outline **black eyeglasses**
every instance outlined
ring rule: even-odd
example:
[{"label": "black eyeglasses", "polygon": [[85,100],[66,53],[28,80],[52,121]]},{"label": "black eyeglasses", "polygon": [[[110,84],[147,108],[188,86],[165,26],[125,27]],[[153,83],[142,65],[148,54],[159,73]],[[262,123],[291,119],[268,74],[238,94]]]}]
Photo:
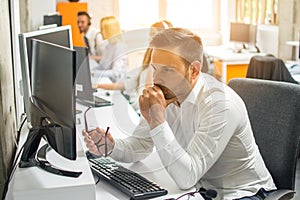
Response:
[{"label": "black eyeglasses", "polygon": [[[105,134],[100,136],[99,140],[96,142],[94,142],[98,150],[98,152],[102,154],[102,156],[106,157],[110,155],[112,152],[112,144],[109,143],[107,139],[108,132],[110,127],[107,127]],[[84,113],[84,119],[85,127],[85,131],[89,134],[94,131],[97,129],[95,129],[89,130],[87,120],[87,112],[92,108],[90,105]],[[102,140],[104,137],[104,143]],[[104,154],[100,152],[103,152],[104,149]]]}]

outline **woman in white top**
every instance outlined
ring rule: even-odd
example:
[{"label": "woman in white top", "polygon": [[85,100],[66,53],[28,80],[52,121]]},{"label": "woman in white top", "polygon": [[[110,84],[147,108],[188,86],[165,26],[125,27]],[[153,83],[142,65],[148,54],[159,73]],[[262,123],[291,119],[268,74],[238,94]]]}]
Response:
[{"label": "woman in white top", "polygon": [[[147,47],[142,64],[142,66],[135,69],[128,73],[127,74],[126,80],[123,82],[119,82],[103,84],[97,84],[96,87],[108,90],[121,90],[123,91],[130,96],[130,101],[134,109],[137,111],[139,110],[138,101],[138,96],[142,93],[143,89],[147,88],[151,86],[152,86],[152,69],[149,65],[151,57],[152,49]],[[167,29],[173,27],[173,26],[170,22],[166,20],[162,20],[151,25],[150,32],[150,38],[151,38],[157,33],[162,30]]]},{"label": "woman in white top", "polygon": [[92,69],[91,69],[93,77],[99,79],[102,77],[106,77],[110,78],[113,82],[120,81],[124,80],[126,72],[127,60],[127,56],[125,56],[126,48],[125,44],[122,40],[121,33],[122,33],[119,22],[114,16],[108,16],[101,19],[100,23],[101,33],[105,43],[105,48],[103,52],[102,57],[99,63],[99,65]]}]

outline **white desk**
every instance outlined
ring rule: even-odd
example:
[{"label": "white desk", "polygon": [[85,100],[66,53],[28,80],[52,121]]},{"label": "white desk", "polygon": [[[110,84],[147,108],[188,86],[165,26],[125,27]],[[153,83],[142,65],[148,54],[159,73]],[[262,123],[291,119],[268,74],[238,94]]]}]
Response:
[{"label": "white desk", "polygon": [[[114,105],[112,106],[93,108],[98,125],[103,128],[110,126],[110,131],[115,138],[124,138],[130,135],[138,124],[140,119],[138,115],[125,99],[120,92],[110,92],[110,96],[105,95],[106,91],[100,90],[100,97],[104,97],[109,98],[113,101]],[[121,164],[126,167],[130,169],[139,173],[152,181],[157,183],[162,187],[168,190],[168,195],[156,198],[154,199],[163,199],[181,196],[179,195],[191,191],[196,190],[193,188],[187,191],[180,190],[164,168],[157,154],[154,151],[152,154],[142,161],[135,163],[128,164],[122,163]],[[96,186],[96,198],[100,200],[106,199],[113,200],[121,199],[122,200],[127,200],[130,198],[126,195],[105,182],[100,181]],[[81,124],[78,124],[78,129],[82,129],[84,125],[83,116],[83,112],[77,116],[80,120]],[[84,106],[78,105],[77,109],[84,111],[86,109]],[[83,139],[81,135],[82,143],[84,144]]]},{"label": "white desk", "polygon": [[[65,199],[79,200],[86,199],[91,200],[95,199],[102,200],[115,200],[119,199],[124,200],[129,200],[128,196],[116,189],[108,183],[101,181],[95,186],[93,177],[84,153],[86,149],[81,132],[84,126],[84,122],[83,115],[86,107],[77,103],[76,108],[84,111],[77,115],[77,119],[78,147],[78,157],[76,161],[70,161],[61,157],[53,151],[46,155],[51,163],[56,164],[64,169],[68,169],[78,171],[83,171],[83,174],[77,179],[73,178],[58,176],[47,172],[39,168],[35,167],[22,169],[18,168],[14,175],[13,181],[11,182],[9,192],[6,199],[8,200],[12,199],[16,200],[20,199],[25,200],[44,199],[42,200]],[[115,138],[124,138],[130,135],[139,122],[139,117],[120,92],[112,92],[105,98],[110,98],[114,102],[114,106],[109,106],[93,108],[95,114],[97,123],[100,127],[104,127],[110,126],[110,130]],[[168,194],[154,199],[164,199],[173,197],[177,197],[184,193],[195,190],[194,188],[187,190],[180,190],[164,168],[157,154],[154,152],[142,161],[129,164],[121,164],[137,172],[168,190]],[[106,95],[104,91],[100,92],[99,96]]]},{"label": "white desk", "polygon": [[[17,168],[10,184],[10,188],[8,193],[6,197],[7,200],[38,200],[69,199],[76,200],[87,199],[92,200],[96,198],[95,188],[93,176],[91,172],[84,152],[80,142],[77,142],[77,157],[76,161],[67,160],[56,153],[53,150],[47,153],[47,160],[54,165],[66,170],[75,171],[79,171],[83,172],[78,178],[74,178],[61,176],[50,173],[45,171],[40,168],[36,167],[24,168]],[[25,140],[27,135],[24,130],[23,134],[21,136],[20,141],[21,147]],[[42,141],[41,144],[46,143]]]},{"label": "white desk", "polygon": [[[17,169],[11,182],[9,192],[6,199],[23,200],[32,200],[36,199],[51,200],[55,199],[59,200],[64,199],[80,200],[84,199],[93,200],[93,199],[102,200],[128,200],[129,197],[106,182],[100,181],[95,187],[94,179],[88,164],[84,151],[87,150],[81,132],[84,126],[83,114],[87,107],[77,104],[75,108],[84,111],[76,116],[78,141],[78,157],[76,161],[70,161],[61,157],[53,151],[47,154],[48,161],[55,165],[74,171],[81,171],[84,173],[78,178],[72,178],[55,175],[36,167]],[[137,114],[120,92],[110,92],[110,96],[107,96],[105,91],[100,91],[98,96],[104,96],[111,99],[115,105],[95,108],[89,111],[94,111],[96,122],[99,126],[105,128],[110,125],[110,131],[115,138],[124,138],[130,135],[138,124],[140,119]],[[163,199],[180,196],[181,194],[196,190],[193,188],[186,190],[180,190],[165,169],[162,164],[158,155],[154,152],[142,161],[129,164],[120,163],[126,167],[137,172],[168,190],[168,194],[154,199]]]},{"label": "white desk", "polygon": [[235,53],[232,49],[224,47],[225,46],[212,46],[208,47],[205,47],[205,51],[206,51],[208,55],[214,58],[214,76],[219,79],[223,82],[227,84],[230,79],[235,78],[245,78],[250,60],[252,56],[259,55],[266,55],[263,53],[252,53],[248,51],[243,51],[240,53]]}]

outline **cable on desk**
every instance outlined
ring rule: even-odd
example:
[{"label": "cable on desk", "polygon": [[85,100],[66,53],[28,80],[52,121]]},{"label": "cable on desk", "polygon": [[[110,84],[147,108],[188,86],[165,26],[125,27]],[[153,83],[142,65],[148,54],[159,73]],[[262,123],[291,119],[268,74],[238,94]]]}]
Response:
[{"label": "cable on desk", "polygon": [[[18,145],[20,138],[22,128],[27,119],[27,117],[25,113],[22,113],[21,117],[21,121],[22,120],[19,128],[17,132],[16,145],[17,148],[18,146]],[[23,121],[22,119],[23,117]]]},{"label": "cable on desk", "polygon": [[101,179],[99,175],[96,175],[98,179],[95,183],[96,186],[100,181],[100,179]]}]

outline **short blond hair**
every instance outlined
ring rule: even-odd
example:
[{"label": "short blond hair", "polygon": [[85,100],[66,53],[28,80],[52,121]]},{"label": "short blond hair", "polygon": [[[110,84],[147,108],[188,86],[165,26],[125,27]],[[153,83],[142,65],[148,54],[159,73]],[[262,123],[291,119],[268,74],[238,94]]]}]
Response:
[{"label": "short blond hair", "polygon": [[161,31],[155,35],[152,39],[150,43],[150,48],[166,50],[178,55],[182,57],[182,59],[186,62],[187,68],[193,61],[199,61],[202,65],[203,57],[203,46],[201,38],[189,30],[184,28],[170,28]]},{"label": "short blond hair", "polygon": [[110,39],[111,38],[120,36],[122,32],[120,25],[120,24],[117,18],[113,16],[105,16],[107,17],[103,17],[100,21],[100,27],[102,35],[104,40],[106,39]]}]

